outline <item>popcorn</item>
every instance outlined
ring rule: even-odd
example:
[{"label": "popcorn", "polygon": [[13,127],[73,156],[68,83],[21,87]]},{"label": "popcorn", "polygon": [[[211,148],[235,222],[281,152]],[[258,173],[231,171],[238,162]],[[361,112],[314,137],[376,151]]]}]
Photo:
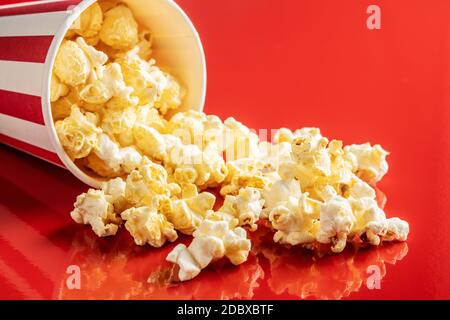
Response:
[{"label": "popcorn", "polygon": [[127,200],[125,196],[126,182],[121,178],[115,178],[105,182],[103,182],[101,188],[105,195],[109,196],[109,202],[114,206],[114,212],[122,212],[127,209],[129,205]]},{"label": "popcorn", "polygon": [[119,144],[124,147],[133,145],[134,141],[133,128],[137,119],[137,115],[134,108],[130,107],[122,110],[112,110],[106,109],[103,115],[101,127],[104,133],[108,134],[110,137],[114,137]]},{"label": "popcorn", "polygon": [[80,15],[71,26],[70,30],[79,35],[86,38],[91,38],[97,35],[102,27],[103,19],[103,15],[101,7],[98,3],[93,3],[89,8],[84,11]]},{"label": "popcorn", "polygon": [[349,202],[348,200],[338,195],[332,187],[328,186],[325,191],[326,193],[326,201],[321,205],[320,214],[320,228],[317,234],[317,240],[321,243],[328,243],[333,242],[331,249],[334,253],[339,253],[345,248],[348,234],[349,234],[356,220]]},{"label": "popcorn", "polygon": [[344,148],[346,155],[355,165],[355,172],[364,180],[370,182],[377,182],[381,180],[383,176],[387,173],[388,169],[388,164],[386,160],[386,157],[389,153],[383,149],[380,145],[376,145],[372,146],[368,143],[358,145],[349,145]]},{"label": "popcorn", "polygon": [[113,235],[115,235],[121,223],[121,219],[113,212],[113,206],[109,201],[109,196],[106,196],[103,191],[90,189],[89,191],[78,196],[76,201],[74,204],[74,209],[70,214],[74,221],[81,224],[87,224],[91,225],[92,229],[97,236],[102,237]]},{"label": "popcorn", "polygon": [[269,188],[261,192],[264,202],[263,216],[267,218],[270,210],[280,204],[286,204],[289,202],[296,202],[301,193],[300,185],[298,181],[294,179],[288,180],[281,180],[277,181]]},{"label": "popcorn", "polygon": [[311,128],[307,130],[297,130],[296,134],[304,136],[292,139],[292,152],[291,159],[284,157],[278,168],[278,172],[281,178],[288,180],[294,178],[299,180],[302,190],[309,193],[311,197],[318,200],[323,200],[319,193],[327,186],[332,186],[337,189],[344,188],[350,183],[354,176],[352,163],[345,156],[341,141],[335,140],[328,142],[328,139],[321,137],[319,133]]},{"label": "popcorn", "polygon": [[386,220],[387,224],[387,227],[385,232],[382,236],[383,240],[388,241],[392,241],[396,240],[401,241],[406,241],[409,231],[409,225],[407,222],[395,217]]},{"label": "popcorn", "polygon": [[78,37],[76,40],[77,45],[82,49],[86,56],[88,58],[91,65],[91,75],[92,79],[90,80],[96,80],[98,72],[100,71],[102,66],[107,62],[108,58],[108,56],[104,53],[103,52],[98,50],[92,46],[87,43],[86,42],[83,37]]},{"label": "popcorn", "polygon": [[144,154],[153,159],[159,160],[163,160],[167,154],[166,147],[163,135],[162,135],[155,129],[146,125],[137,123],[134,127],[132,131],[136,145]]},{"label": "popcorn", "polygon": [[50,95],[50,101],[53,102],[57,101],[60,97],[64,96],[69,92],[69,88],[64,84],[60,82],[60,81],[55,74],[52,74],[51,80]]},{"label": "popcorn", "polygon": [[116,49],[124,50],[129,49],[136,45],[138,41],[138,26],[130,9],[123,5],[119,5],[107,11],[104,15],[104,19],[102,27],[99,34],[100,36],[100,40],[106,44]]},{"label": "popcorn", "polygon": [[292,160],[292,150],[291,143],[285,142],[277,143],[273,144],[269,142],[263,141],[258,144],[258,153],[253,156],[267,164],[266,165],[265,172],[274,171],[278,169],[280,164],[284,162]]},{"label": "popcorn", "polygon": [[55,122],[59,120],[62,120],[70,116],[71,111],[71,107],[74,105],[67,97],[63,97],[52,103],[51,104],[52,117]]},{"label": "popcorn", "polygon": [[86,55],[76,42],[69,40],[65,40],[61,45],[56,56],[53,69],[56,75],[63,83],[72,86],[80,85],[86,83],[91,71],[91,63]]},{"label": "popcorn", "polygon": [[103,133],[99,135],[98,142],[94,149],[93,148],[94,153],[88,157],[88,166],[100,175],[104,177],[112,177],[120,175],[124,173],[129,173],[140,165],[142,160],[141,154],[133,147],[120,148],[114,141],[110,139],[108,135]]},{"label": "popcorn", "polygon": [[155,129],[159,132],[164,133],[166,129],[167,123],[168,121],[159,114],[158,110],[154,108],[149,105],[143,105],[141,106],[137,106],[135,110],[136,116],[136,122],[141,124],[146,125]]},{"label": "popcorn", "polygon": [[155,196],[163,196],[170,197],[181,192],[181,188],[176,184],[167,182],[167,171],[160,165],[152,162],[144,158],[143,163],[138,169],[132,171],[128,176],[126,180],[126,186],[125,195],[127,200],[134,206],[143,206],[152,204]]},{"label": "popcorn", "polygon": [[[375,191],[368,192],[369,186],[364,182],[360,180],[354,187],[360,185],[357,188],[359,197],[355,197],[355,191],[351,191],[349,199],[356,217],[356,222],[351,234],[360,236],[365,234],[368,242],[372,245],[379,245],[382,240],[387,241],[395,241],[393,240],[405,241],[409,232],[409,227],[408,223],[398,218],[393,218],[387,219],[383,210],[379,208],[375,198]],[[366,185],[364,193],[362,186]]]},{"label": "popcorn", "polygon": [[225,180],[220,190],[221,195],[233,194],[237,194],[241,188],[247,187],[251,187],[259,189],[264,189],[270,186],[273,178],[277,179],[279,177],[266,174],[267,165],[264,161],[251,158],[243,158],[236,160],[227,162],[228,175]]},{"label": "popcorn", "polygon": [[294,134],[293,133],[290,129],[286,128],[281,128],[277,130],[273,138],[274,143],[285,143],[283,142],[291,143],[294,138]]},{"label": "popcorn", "polygon": [[251,245],[250,240],[247,239],[245,230],[239,227],[231,230],[227,221],[214,221],[205,219],[194,233],[194,239],[188,247],[182,244],[177,245],[168,255],[166,260],[179,266],[178,277],[180,281],[184,281],[189,280],[195,277],[207,266],[212,262],[225,256],[235,265],[241,264],[247,260]]},{"label": "popcorn", "polygon": [[65,96],[61,97],[56,101],[51,103],[53,119],[55,121],[62,120],[70,115],[72,106],[75,105],[85,111],[94,112],[98,112],[99,106],[88,104],[83,101],[79,95],[80,86],[75,87],[68,87],[69,91]]},{"label": "popcorn", "polygon": [[136,46],[131,50],[118,56],[116,63],[120,64],[123,71],[124,79],[127,85],[134,88],[134,96],[138,98],[140,104],[150,104],[159,110],[161,114],[165,114],[170,109],[176,109],[181,103],[181,99],[182,93],[179,85],[174,78],[169,75],[162,72],[155,64],[155,60],[146,61],[140,57],[142,54],[140,46]]},{"label": "popcorn", "polygon": [[261,194],[259,190],[250,187],[246,187],[239,190],[239,192],[237,196],[228,195],[225,197],[223,206],[218,210],[218,214],[228,214],[232,216],[238,220],[237,225],[241,227],[247,226],[251,232],[257,229],[256,221],[257,222],[261,213],[264,202],[261,198]]},{"label": "popcorn", "polygon": [[138,45],[137,43],[139,57],[144,60],[147,61],[150,59],[152,51],[151,47],[152,43],[152,37],[151,33],[147,30],[144,30],[140,31],[138,36],[139,40]]},{"label": "popcorn", "polygon": [[63,120],[56,121],[55,126],[56,132],[63,147],[71,159],[77,159],[86,157],[91,151],[97,143],[98,135],[102,131],[96,127],[97,119],[96,115],[91,113],[82,114],[78,107],[75,105],[71,107],[71,115]]},{"label": "popcorn", "polygon": [[285,142],[292,143],[294,139],[299,138],[304,138],[302,139],[308,138],[313,141],[319,141],[322,137],[320,129],[311,127],[306,127],[304,128],[298,129],[293,132],[289,129],[285,128],[280,128],[276,133],[273,139],[275,143],[280,143]]},{"label": "popcorn", "polygon": [[324,138],[320,138],[319,140],[314,140],[308,136],[304,138],[303,137],[295,138],[292,142],[292,154],[294,159],[299,166],[300,164],[300,169],[304,168],[312,174],[319,176],[329,176],[331,173],[331,160],[326,148],[328,144],[328,139]]},{"label": "popcorn", "polygon": [[111,9],[117,6],[119,2],[119,0],[101,0],[103,1],[99,1],[98,3],[103,13],[103,14],[110,10]]},{"label": "popcorn", "polygon": [[[102,183],[100,190],[91,189],[77,197],[71,216],[78,223],[89,224],[98,236],[114,235],[123,222],[137,245],[159,246],[177,239],[177,231],[194,237],[189,246],[177,245],[166,258],[179,267],[178,278],[182,281],[192,279],[211,263],[226,256],[236,266],[247,260],[251,245],[246,231],[256,231],[259,219],[264,219],[274,232],[273,241],[287,246],[300,245],[308,249],[329,248],[335,253],[342,252],[348,242],[378,245],[383,241],[406,241],[409,231],[408,223],[398,218],[388,218],[378,204],[374,185],[387,173],[386,151],[378,145],[363,144],[344,147],[342,141],[326,139],[317,128],[279,129],[271,141],[263,141],[245,125],[230,117],[223,122],[219,117],[192,110],[179,111],[185,90],[173,76],[161,70],[152,58],[152,34],[142,26],[138,26],[129,8],[115,0],[105,0],[90,6],[77,20],[66,35],[56,57],[51,81],[50,98],[56,132],[65,151],[81,167],[110,180]],[[216,197],[204,189],[218,187],[225,200],[219,209],[214,210]]]},{"label": "popcorn", "polygon": [[336,140],[331,140],[328,146],[328,152],[330,157],[331,165],[331,173],[326,179],[327,183],[334,186],[339,186],[350,185],[351,181],[355,179],[353,172],[353,167],[352,163],[348,161],[342,148],[343,144],[342,141]]},{"label": "popcorn", "polygon": [[219,154],[224,150],[224,133],[225,127],[221,120],[217,116],[207,115],[202,112],[191,110],[176,113],[170,120],[167,125],[167,132],[180,138],[184,144],[194,144],[203,150],[207,148],[215,148]]},{"label": "popcorn", "polygon": [[268,219],[272,226],[277,231],[274,235],[273,240],[282,244],[296,245],[310,243],[314,241],[318,230],[318,220],[320,217],[320,202],[312,199],[308,197],[308,193],[301,193],[297,180],[289,180],[287,181],[281,180],[274,183],[272,187],[266,191],[263,191],[263,196],[266,202],[266,207],[264,210],[264,216]]},{"label": "popcorn", "polygon": [[175,79],[175,78],[168,74],[164,73],[165,78],[165,82],[160,94],[157,96],[157,100],[155,102],[155,108],[157,108],[161,114],[166,114],[168,111],[177,109],[181,105],[182,101],[181,100],[184,95],[184,92],[179,84]]},{"label": "popcorn", "polygon": [[103,105],[89,104],[82,100],[79,94],[81,89],[79,85],[76,87],[71,87],[67,95],[58,99],[58,100],[52,103],[51,102],[53,118],[54,121],[61,120],[69,116],[72,106],[75,105],[79,107],[82,111],[86,111],[90,112],[95,113],[100,117],[100,112]]},{"label": "popcorn", "polygon": [[237,160],[238,159],[251,157],[252,155],[257,154],[259,138],[255,133],[251,132],[249,128],[234,119],[235,118],[229,117],[224,122],[226,133],[225,139],[226,151],[226,155],[227,161]]},{"label": "popcorn", "polygon": [[202,152],[198,146],[194,145],[183,145],[178,137],[168,135],[164,135],[166,150],[166,155],[163,161],[168,168],[173,172],[176,182],[180,183],[193,183],[201,188],[213,187],[224,181],[228,173],[227,168],[223,159],[214,149],[207,149]]},{"label": "popcorn", "polygon": [[127,87],[124,81],[119,64],[115,63],[111,63],[100,69],[98,73],[98,79],[83,88],[80,93],[81,98],[86,102],[94,104],[100,104],[107,103],[108,108],[121,109],[127,106],[135,106],[138,101],[131,96],[134,88]]},{"label": "popcorn", "polygon": [[136,244],[141,246],[147,243],[154,247],[160,247],[167,241],[172,242],[176,240],[178,236],[171,223],[167,221],[164,215],[158,213],[155,205],[150,205],[137,208],[132,208],[128,209],[121,214],[122,219],[125,220],[125,227],[133,237]]},{"label": "popcorn", "polygon": [[184,186],[185,188],[183,191],[182,199],[170,199],[166,197],[160,200],[160,210],[174,226],[175,229],[185,234],[191,235],[199,226],[205,217],[208,211],[212,210],[216,199],[214,195],[208,192],[203,192],[198,194],[196,186],[191,183],[188,187]]}]

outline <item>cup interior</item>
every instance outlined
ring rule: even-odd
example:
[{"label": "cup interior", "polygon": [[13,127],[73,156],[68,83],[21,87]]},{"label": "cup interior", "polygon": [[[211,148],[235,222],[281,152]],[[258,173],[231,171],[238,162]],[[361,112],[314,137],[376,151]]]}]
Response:
[{"label": "cup interior", "polygon": [[[186,90],[186,94],[180,107],[177,111],[183,111],[191,109],[202,111],[205,99],[206,89],[206,67],[203,49],[199,36],[192,23],[187,16],[177,4],[171,0],[123,0],[122,2],[129,6],[139,24],[147,28],[152,33],[152,56],[156,61],[159,67],[175,76],[180,83]],[[50,138],[59,157],[65,166],[69,170],[80,180],[92,187],[98,188],[105,179],[96,176],[92,176],[78,167],[65,152],[59,141],[54,125],[51,111],[50,94],[50,87],[52,70],[57,51],[62,42],[67,31],[78,16],[96,0],[84,0],[77,7],[71,10],[67,19],[55,36],[46,59],[43,85],[42,104],[42,109],[46,126],[49,130]]]}]

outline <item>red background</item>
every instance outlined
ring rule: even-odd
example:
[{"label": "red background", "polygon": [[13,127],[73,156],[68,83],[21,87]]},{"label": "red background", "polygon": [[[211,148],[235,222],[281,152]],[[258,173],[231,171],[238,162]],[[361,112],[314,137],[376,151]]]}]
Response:
[{"label": "red background", "polygon": [[[398,216],[409,221],[411,232],[407,242],[408,254],[395,265],[389,265],[381,283],[381,290],[368,290],[364,283],[348,297],[358,299],[427,298],[450,298],[450,242],[448,234],[450,230],[450,163],[449,141],[450,100],[450,0],[345,1],[321,0],[231,0],[223,1],[197,0],[177,0],[198,28],[205,49],[208,69],[208,90],[205,111],[222,117],[233,116],[254,129],[266,128],[318,126],[327,137],[342,139],[346,143],[378,142],[389,151],[390,171],[379,186],[388,196],[386,211],[389,216]],[[68,215],[76,195],[86,188],[66,171],[2,146],[0,150],[1,175],[0,218],[0,298],[34,298],[100,297],[91,292],[98,290],[106,294],[105,288],[118,297],[129,297],[130,283],[140,288],[140,298],[162,297],[142,283],[151,265],[155,267],[170,247],[161,250],[143,249],[108,249],[116,240],[95,239],[84,227],[73,224]],[[298,257],[288,258],[292,273],[287,272],[283,281],[308,281],[327,294],[336,291],[347,284],[364,281],[344,269],[357,261],[350,256],[328,258],[321,267],[323,275],[315,280],[295,279],[306,274],[311,262]],[[213,270],[190,284],[171,291],[168,297],[175,297],[197,290],[199,298],[239,297],[239,284],[248,282],[245,273],[254,274],[251,260],[249,265],[224,271],[219,277]],[[253,298],[300,298],[298,287],[274,290],[281,282],[267,260],[259,264],[265,274],[254,291]],[[91,282],[75,293],[60,289],[67,262],[75,260],[87,269]],[[380,5],[382,12],[382,30],[368,30],[366,26],[366,8],[371,4]],[[376,251],[361,253],[361,259],[366,262],[405,248],[387,247],[374,259]],[[223,288],[223,297],[211,292]],[[337,278],[330,282],[326,275]],[[99,250],[92,253],[92,246]]]}]

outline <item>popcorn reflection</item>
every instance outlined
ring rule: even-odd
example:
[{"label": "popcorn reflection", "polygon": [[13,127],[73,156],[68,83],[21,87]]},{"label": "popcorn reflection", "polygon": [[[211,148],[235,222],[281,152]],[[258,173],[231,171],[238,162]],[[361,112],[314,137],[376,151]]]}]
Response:
[{"label": "popcorn reflection", "polygon": [[[68,265],[78,265],[81,271],[81,290],[70,290],[66,285],[66,273],[60,283],[58,299],[245,299],[258,298],[258,289],[262,281],[266,281],[264,290],[270,289],[273,297],[290,295],[297,298],[340,299],[348,296],[364,287],[373,274],[367,270],[379,269],[380,280],[387,275],[386,264],[395,264],[406,256],[408,248],[406,243],[395,243],[357,250],[349,248],[339,255],[331,255],[319,258],[302,249],[294,247],[289,249],[271,243],[272,231],[261,226],[252,236],[254,245],[253,252],[246,263],[236,267],[220,261],[204,270],[196,279],[181,283],[172,283],[168,281],[173,275],[172,266],[165,262],[165,258],[174,245],[170,244],[162,248],[136,247],[127,232],[119,232],[115,238],[98,238],[88,229],[84,228],[75,236]],[[266,279],[262,266],[266,267],[269,275]],[[183,238],[182,242],[187,243],[189,238]],[[265,259],[269,262],[259,264]]]},{"label": "popcorn reflection", "polygon": [[[174,245],[167,245],[162,248],[141,247],[134,245],[132,238],[122,230],[113,238],[98,238],[90,230],[83,228],[76,236],[73,242],[71,256],[68,264],[79,266],[81,271],[81,290],[70,290],[66,285],[67,274],[61,279],[58,298],[63,299],[251,299],[254,295],[254,290],[259,286],[258,281],[265,276],[256,256],[251,256],[246,263],[237,267],[219,262],[210,267],[195,279],[184,283],[169,283],[165,281],[170,274],[172,265],[165,262],[165,258]],[[187,238],[181,240],[186,243]]]},{"label": "popcorn reflection", "polygon": [[[267,280],[268,286],[277,296],[286,292],[291,295],[304,299],[308,298],[325,299],[341,299],[348,296],[352,293],[359,291],[361,287],[367,284],[373,285],[373,280],[381,281],[386,274],[386,264],[395,264],[406,256],[408,249],[406,242],[384,244],[377,247],[373,247],[358,250],[350,247],[338,255],[330,255],[319,258],[300,248],[284,248],[280,246],[272,246],[267,240],[273,235],[265,228],[260,228],[255,235],[255,250],[269,261],[270,276]],[[379,279],[373,279],[374,274],[371,270],[378,270]]]}]

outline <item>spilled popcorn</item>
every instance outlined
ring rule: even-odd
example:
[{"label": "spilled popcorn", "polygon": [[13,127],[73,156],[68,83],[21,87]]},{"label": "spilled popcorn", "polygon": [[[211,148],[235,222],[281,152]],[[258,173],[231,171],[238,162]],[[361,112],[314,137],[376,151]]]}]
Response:
[{"label": "spilled popcorn", "polygon": [[[151,34],[136,22],[130,8],[114,1],[96,2],[79,17],[67,34],[56,57],[51,82],[51,103],[56,132],[65,151],[74,162],[89,174],[105,181],[99,190],[90,189],[77,197],[71,216],[77,223],[89,225],[98,237],[114,236],[121,227],[128,231],[137,245],[158,247],[177,240],[179,233],[193,236],[190,245],[178,244],[165,259],[176,266],[178,280],[183,281],[194,278],[213,261],[225,258],[235,265],[245,263],[252,247],[247,235],[263,223],[273,229],[273,242],[286,246],[301,246],[313,250],[325,247],[332,253],[342,252],[347,244],[365,244],[377,246],[383,241],[406,241],[409,231],[408,223],[398,218],[388,218],[377,202],[374,186],[388,172],[387,153],[380,145],[365,144],[344,146],[340,140],[329,140],[316,128],[304,128],[294,131],[284,128],[278,130],[272,141],[261,141],[255,133],[232,117],[223,121],[216,116],[196,111],[177,111],[183,100],[184,90],[175,77],[161,70],[151,55]],[[223,204],[217,209],[216,196],[210,192],[215,187],[223,198]]]}]

